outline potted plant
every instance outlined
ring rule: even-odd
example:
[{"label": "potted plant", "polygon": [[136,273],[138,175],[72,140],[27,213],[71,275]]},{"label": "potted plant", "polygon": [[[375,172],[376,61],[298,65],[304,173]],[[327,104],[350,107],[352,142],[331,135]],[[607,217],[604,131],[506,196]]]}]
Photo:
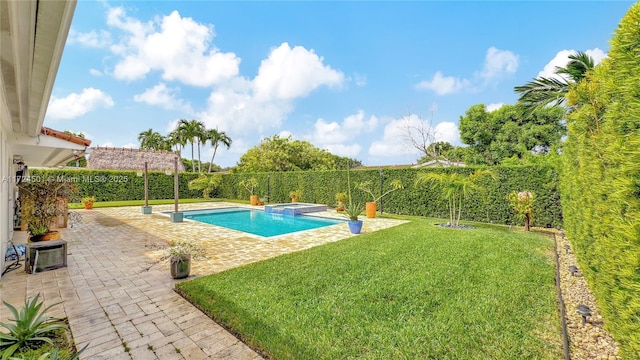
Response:
[{"label": "potted plant", "polygon": [[367,181],[357,184],[355,187],[371,195],[372,201],[366,203],[366,214],[368,218],[375,218],[377,209],[377,202],[385,196],[392,192],[403,188],[403,185],[400,179],[396,179],[390,182],[390,189],[389,189],[376,198],[376,197],[373,191],[373,186],[371,182]]},{"label": "potted plant", "polygon": [[344,208],[344,214],[349,218],[348,225],[350,230],[352,234],[360,234],[364,222],[357,217],[362,213],[363,209],[361,203],[354,203],[351,201],[349,201],[349,205]]},{"label": "potted plant", "polygon": [[258,205],[258,195],[255,194],[255,189],[258,185],[258,180],[254,177],[250,177],[252,178],[246,179],[241,181],[238,185],[244,187],[246,190],[250,195],[250,201],[252,206],[254,206]]},{"label": "potted plant", "polygon": [[348,196],[347,192],[339,192],[335,194],[335,199],[337,203],[336,211],[344,211],[345,205],[345,204],[348,200]]},{"label": "potted plant", "polygon": [[24,182],[19,185],[19,190],[22,207],[22,221],[27,224],[27,228],[30,234],[29,241],[33,242],[47,240],[53,240],[60,239],[60,232],[50,230],[55,224],[57,217],[66,214],[67,207],[59,204],[66,204],[70,196],[76,189],[74,184],[66,182],[58,182],[51,180],[46,180],[42,181]]},{"label": "potted plant", "polygon": [[164,253],[160,260],[169,260],[170,266],[170,273],[173,279],[180,279],[188,277],[190,273],[192,259],[200,259],[205,258],[204,253],[204,248],[198,244],[188,241],[180,241],[182,242],[171,243],[169,247],[165,249]]},{"label": "potted plant", "polygon": [[89,210],[93,208],[94,203],[96,200],[97,199],[93,196],[85,196],[87,197],[83,197],[81,200],[83,204],[85,209]]},{"label": "potted plant", "polygon": [[298,189],[291,191],[289,194],[292,203],[296,203],[302,196],[302,190]]}]

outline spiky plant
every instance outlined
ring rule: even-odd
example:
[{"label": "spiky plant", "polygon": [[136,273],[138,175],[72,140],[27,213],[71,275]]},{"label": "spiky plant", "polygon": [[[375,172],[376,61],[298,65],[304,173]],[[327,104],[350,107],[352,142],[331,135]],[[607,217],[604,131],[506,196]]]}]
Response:
[{"label": "spiky plant", "polygon": [[2,349],[2,360],[6,360],[19,349],[28,346],[33,343],[40,342],[44,342],[53,345],[52,339],[46,336],[56,330],[65,329],[64,325],[58,322],[60,320],[46,315],[47,311],[59,303],[53,304],[43,309],[44,301],[39,301],[39,293],[31,299],[26,299],[24,306],[19,312],[15,307],[3,301],[4,305],[10,310],[14,317],[13,323],[4,323],[0,322],[0,326],[8,330],[8,333],[0,333],[0,349]]}]

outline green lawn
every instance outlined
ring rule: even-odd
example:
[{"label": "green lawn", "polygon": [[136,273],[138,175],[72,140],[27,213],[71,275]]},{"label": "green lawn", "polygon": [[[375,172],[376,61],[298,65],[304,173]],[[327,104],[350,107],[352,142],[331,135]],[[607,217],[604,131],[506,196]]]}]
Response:
[{"label": "green lawn", "polygon": [[[144,206],[144,200],[127,200],[123,201],[100,201],[94,203],[94,208],[109,207],[134,206]],[[202,202],[217,202],[222,201],[233,202],[233,200],[219,199],[201,199],[179,199],[179,203],[182,204]],[[158,200],[149,200],[149,205],[153,205],[174,204],[174,199],[162,199]],[[69,203],[68,206],[69,209],[83,209],[84,207],[83,203]],[[246,200],[244,203],[248,203]]]},{"label": "green lawn", "polygon": [[509,232],[501,228],[481,224],[476,230],[452,230],[434,226],[435,220],[419,219],[407,224],[256,263],[178,284],[178,291],[254,348],[274,359],[557,359],[562,357],[558,313],[556,305],[551,241],[538,235]]}]

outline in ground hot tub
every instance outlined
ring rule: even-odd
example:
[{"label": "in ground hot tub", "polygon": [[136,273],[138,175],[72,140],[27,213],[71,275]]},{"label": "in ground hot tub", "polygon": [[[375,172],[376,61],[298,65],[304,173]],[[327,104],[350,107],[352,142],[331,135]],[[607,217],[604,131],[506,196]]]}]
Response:
[{"label": "in ground hot tub", "polygon": [[318,212],[327,211],[327,205],[318,204],[298,203],[285,203],[283,204],[265,205],[264,210],[266,213],[270,213],[288,215],[298,215],[306,213]]}]

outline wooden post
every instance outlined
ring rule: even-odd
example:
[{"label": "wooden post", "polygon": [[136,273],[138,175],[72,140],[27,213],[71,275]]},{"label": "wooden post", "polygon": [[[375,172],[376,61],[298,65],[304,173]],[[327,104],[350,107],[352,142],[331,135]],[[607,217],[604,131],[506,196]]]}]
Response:
[{"label": "wooden post", "polygon": [[174,202],[175,204],[174,208],[174,212],[178,212],[179,187],[178,174],[178,157],[176,156],[174,160]]},{"label": "wooden post", "polygon": [[149,206],[148,201],[148,162],[145,162],[144,165],[144,180],[145,196],[145,207],[147,207]]}]

